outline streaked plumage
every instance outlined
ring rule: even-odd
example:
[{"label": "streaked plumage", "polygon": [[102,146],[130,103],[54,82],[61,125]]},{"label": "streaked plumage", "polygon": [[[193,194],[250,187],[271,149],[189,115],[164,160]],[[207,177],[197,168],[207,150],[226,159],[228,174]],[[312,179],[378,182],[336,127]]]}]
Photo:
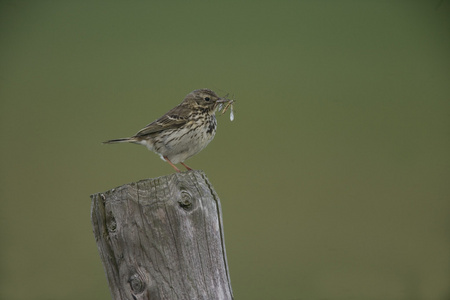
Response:
[{"label": "streaked plumage", "polygon": [[199,89],[189,93],[181,103],[160,118],[149,124],[132,137],[110,140],[103,143],[131,142],[144,145],[150,150],[160,155],[161,159],[165,160],[179,173],[179,169],[173,164],[182,163],[188,170],[192,170],[184,164],[184,161],[196,154],[206,147],[214,137],[217,125],[215,113],[219,104],[231,101],[224,98],[220,98],[216,93],[208,89]]}]

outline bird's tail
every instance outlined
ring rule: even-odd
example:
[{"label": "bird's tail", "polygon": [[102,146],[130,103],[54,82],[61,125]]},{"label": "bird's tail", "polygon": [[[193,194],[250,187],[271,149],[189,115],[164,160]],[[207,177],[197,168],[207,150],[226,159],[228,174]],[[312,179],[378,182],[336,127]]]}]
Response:
[{"label": "bird's tail", "polygon": [[125,142],[134,142],[136,141],[132,138],[121,138],[119,139],[115,139],[102,142],[104,144],[120,143]]}]

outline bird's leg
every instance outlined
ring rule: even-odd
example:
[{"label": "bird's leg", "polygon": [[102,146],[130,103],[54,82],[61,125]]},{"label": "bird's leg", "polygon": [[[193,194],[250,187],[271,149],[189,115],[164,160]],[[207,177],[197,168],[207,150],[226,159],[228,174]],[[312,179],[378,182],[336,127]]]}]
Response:
[{"label": "bird's leg", "polygon": [[182,172],[169,160],[166,156],[162,157],[174,168],[176,172]]},{"label": "bird's leg", "polygon": [[182,162],[179,162],[188,170],[194,170]]}]

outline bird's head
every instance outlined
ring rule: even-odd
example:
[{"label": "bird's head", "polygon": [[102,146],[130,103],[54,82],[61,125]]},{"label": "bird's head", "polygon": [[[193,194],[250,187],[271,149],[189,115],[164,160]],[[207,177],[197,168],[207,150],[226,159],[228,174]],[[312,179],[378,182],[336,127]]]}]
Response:
[{"label": "bird's head", "polygon": [[182,104],[183,105],[188,105],[191,109],[205,112],[212,114],[215,112],[220,103],[224,103],[230,100],[223,98],[219,97],[215,92],[209,89],[199,89],[193,91],[186,96]]}]

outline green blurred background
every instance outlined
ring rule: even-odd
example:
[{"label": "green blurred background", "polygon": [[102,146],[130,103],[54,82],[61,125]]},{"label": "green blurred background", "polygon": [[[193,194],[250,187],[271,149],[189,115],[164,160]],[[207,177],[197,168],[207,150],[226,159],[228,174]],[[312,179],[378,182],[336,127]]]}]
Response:
[{"label": "green blurred background", "polygon": [[89,195],[137,180],[171,174],[173,168],[139,145],[100,145],[103,140],[131,135],[179,103],[193,89],[208,87],[223,95],[230,92],[236,98],[236,121],[230,122],[228,114],[220,117],[217,137],[202,153],[189,160],[188,165],[206,172],[222,201],[228,258],[235,299],[450,299],[450,1],[283,1],[171,2],[16,1],[0,1],[1,196],[0,299],[111,299],[91,228]]}]

